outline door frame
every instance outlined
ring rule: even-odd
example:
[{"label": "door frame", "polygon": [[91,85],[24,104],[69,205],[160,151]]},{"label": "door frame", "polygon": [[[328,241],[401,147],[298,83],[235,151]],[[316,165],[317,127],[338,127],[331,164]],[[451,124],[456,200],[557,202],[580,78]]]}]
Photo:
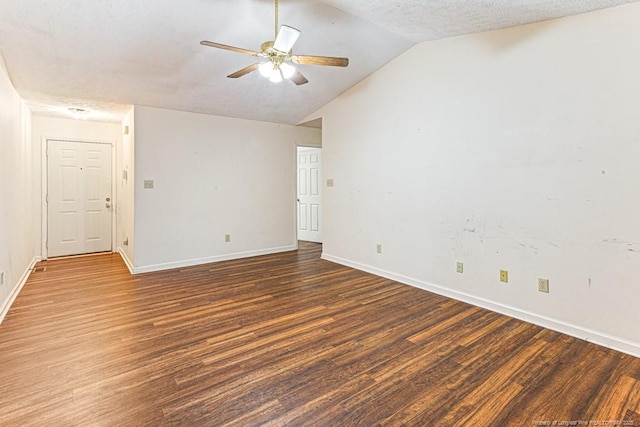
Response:
[{"label": "door frame", "polygon": [[117,195],[116,174],[116,145],[115,141],[100,140],[78,139],[42,136],[41,139],[41,256],[42,260],[48,259],[48,199],[48,141],[56,141],[80,143],[88,143],[109,145],[111,153],[111,191],[112,195],[111,224],[111,252],[114,253],[115,244],[117,235],[116,224]]},{"label": "door frame", "polygon": [[[293,149],[295,154],[294,157],[294,179],[295,185],[293,197],[294,213],[295,211],[293,224],[295,240],[294,244],[297,251],[298,247],[298,204],[297,200],[298,196],[298,148],[317,148],[322,149],[322,144],[306,143],[295,143]],[[323,185],[322,176],[319,185],[321,186]],[[324,200],[322,203],[321,210],[324,206]]]}]

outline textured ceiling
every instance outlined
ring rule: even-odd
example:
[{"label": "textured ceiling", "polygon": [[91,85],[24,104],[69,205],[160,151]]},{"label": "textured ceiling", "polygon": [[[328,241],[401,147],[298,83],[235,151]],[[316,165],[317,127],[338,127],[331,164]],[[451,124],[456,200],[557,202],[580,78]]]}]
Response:
[{"label": "textured ceiling", "polygon": [[554,18],[633,2],[622,0],[451,0],[351,0],[280,0],[280,22],[300,29],[303,33],[294,48],[294,54],[350,57],[349,68],[341,68],[300,65],[299,69],[311,82],[299,87],[287,81],[274,85],[255,72],[238,79],[229,79],[224,76],[257,61],[249,56],[202,46],[199,41],[208,40],[258,51],[261,42],[274,39],[273,0],[69,0],[53,2],[49,0],[0,0],[0,50],[15,87],[36,114],[69,116],[68,107],[80,107],[92,110],[89,119],[118,122],[133,104],[291,124],[298,122],[416,43]]}]

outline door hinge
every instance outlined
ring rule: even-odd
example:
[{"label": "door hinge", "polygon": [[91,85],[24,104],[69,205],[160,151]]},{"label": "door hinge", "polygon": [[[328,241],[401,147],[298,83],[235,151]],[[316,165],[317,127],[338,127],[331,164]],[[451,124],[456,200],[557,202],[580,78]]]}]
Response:
[{"label": "door hinge", "polygon": [[48,249],[48,240],[46,240],[45,244],[45,248]]},{"label": "door hinge", "polygon": [[46,201],[48,204],[49,201],[48,194],[46,194]]}]

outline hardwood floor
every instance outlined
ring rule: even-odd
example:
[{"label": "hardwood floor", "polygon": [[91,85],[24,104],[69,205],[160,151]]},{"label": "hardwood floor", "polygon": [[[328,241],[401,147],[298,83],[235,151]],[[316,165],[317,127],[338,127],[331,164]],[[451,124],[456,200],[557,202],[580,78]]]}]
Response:
[{"label": "hardwood floor", "polygon": [[640,425],[640,359],[620,353],[491,312],[319,259],[320,245],[301,243],[300,251],[155,273],[131,276],[118,254],[54,260],[38,264],[47,270],[33,273],[0,328],[0,426],[46,425],[182,425],[447,426],[451,425],[482,426],[581,425]]}]

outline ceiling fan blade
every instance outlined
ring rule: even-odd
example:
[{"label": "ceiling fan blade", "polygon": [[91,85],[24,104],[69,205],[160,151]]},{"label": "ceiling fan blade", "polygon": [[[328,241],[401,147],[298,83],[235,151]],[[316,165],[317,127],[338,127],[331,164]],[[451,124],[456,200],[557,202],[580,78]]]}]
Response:
[{"label": "ceiling fan blade", "polygon": [[290,80],[294,82],[297,85],[302,85],[308,83],[308,80],[298,71],[296,71],[290,78]]},{"label": "ceiling fan blade", "polygon": [[273,46],[274,49],[284,53],[290,52],[293,46],[299,37],[301,33],[301,31],[292,27],[283,24],[280,28]]},{"label": "ceiling fan blade", "polygon": [[349,63],[349,58],[330,57],[318,56],[299,55],[295,55],[291,57],[292,62],[299,64],[313,65],[332,66],[347,67]]},{"label": "ceiling fan blade", "polygon": [[253,56],[257,56],[258,52],[253,51],[236,47],[209,41],[201,41],[200,44],[206,46],[222,49],[240,53],[247,54]]},{"label": "ceiling fan blade", "polygon": [[260,65],[260,63],[255,63],[233,73],[227,76],[229,78],[238,78],[243,76],[251,72],[257,70]]}]

